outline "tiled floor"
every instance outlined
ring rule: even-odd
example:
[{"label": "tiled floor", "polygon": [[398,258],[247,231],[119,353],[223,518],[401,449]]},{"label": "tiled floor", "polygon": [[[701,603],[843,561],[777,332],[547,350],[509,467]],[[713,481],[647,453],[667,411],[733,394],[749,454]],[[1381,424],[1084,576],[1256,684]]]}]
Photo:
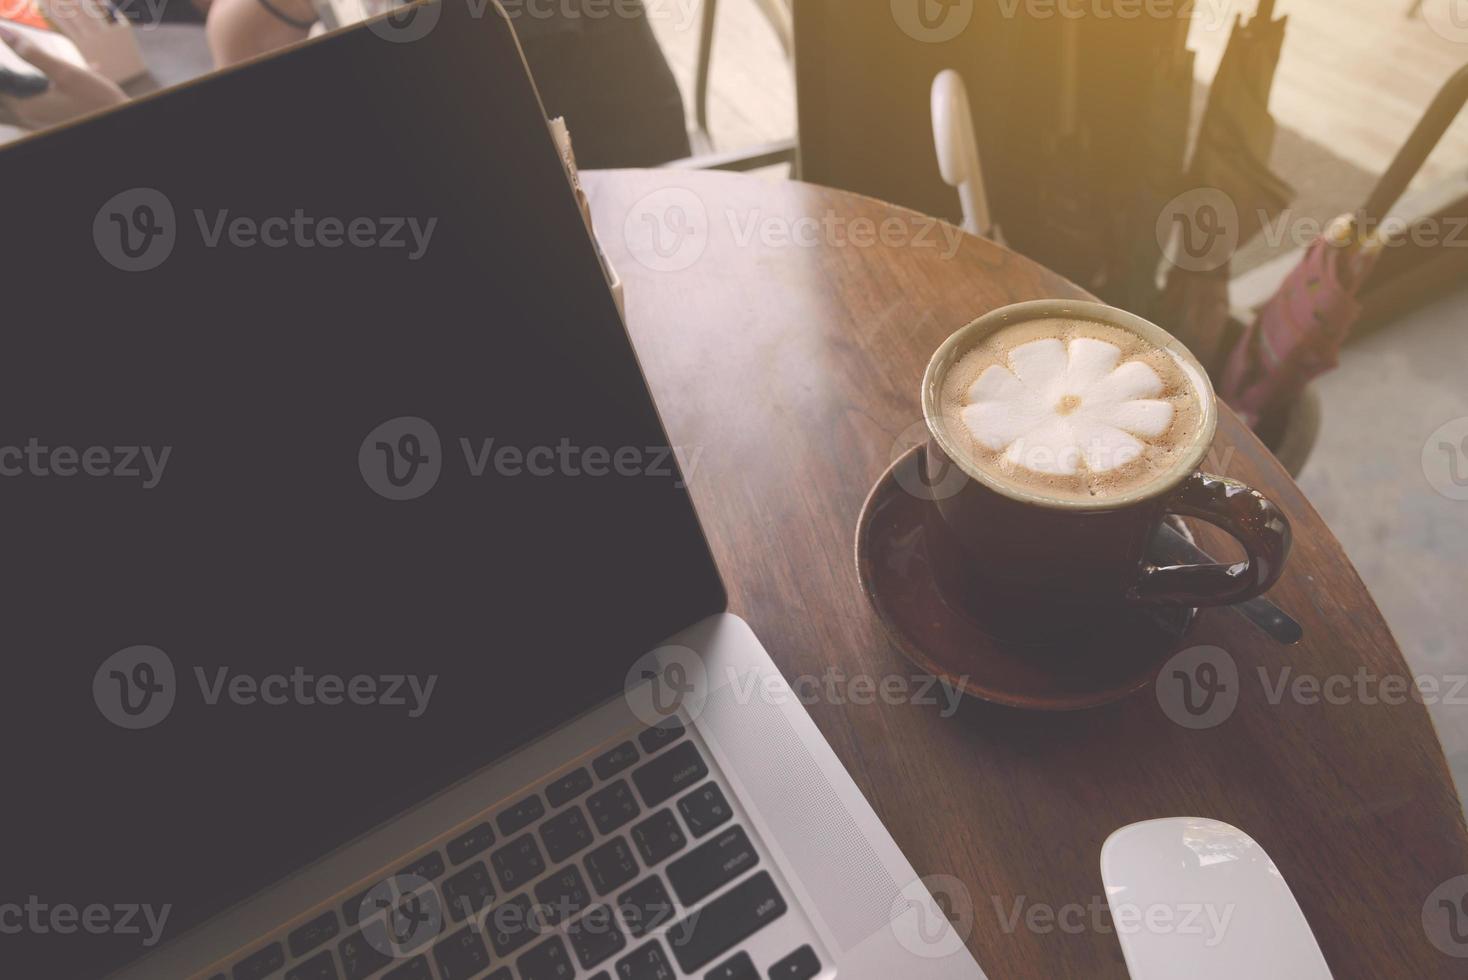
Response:
[{"label": "tiled floor", "polygon": [[1340,368],[1318,380],[1325,416],[1319,444],[1298,480],[1302,487],[1342,543],[1392,629],[1411,670],[1420,677],[1436,678],[1447,696],[1462,685],[1452,703],[1429,705],[1462,798],[1468,797],[1468,659],[1468,500],[1452,500],[1434,491],[1424,470],[1424,450],[1431,466],[1447,463],[1433,433],[1450,420],[1468,418],[1468,294],[1459,292],[1357,342],[1344,352]]}]

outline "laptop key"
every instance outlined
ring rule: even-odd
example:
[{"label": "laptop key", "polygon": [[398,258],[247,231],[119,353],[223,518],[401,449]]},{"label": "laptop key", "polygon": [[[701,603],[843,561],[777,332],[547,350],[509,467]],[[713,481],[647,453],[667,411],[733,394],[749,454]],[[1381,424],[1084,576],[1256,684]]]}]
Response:
[{"label": "laptop key", "polygon": [[449,842],[446,847],[449,861],[454,864],[460,864],[490,847],[496,841],[492,826],[487,821],[479,824]]},{"label": "laptop key", "polygon": [[541,838],[552,863],[560,863],[591,844],[594,836],[582,810],[578,805],[560,813],[544,822],[540,828]]},{"label": "laptop key", "polygon": [[819,974],[821,967],[818,958],[810,944],[801,947],[776,963],[769,971],[769,980],[810,980]]},{"label": "laptop key", "polygon": [[231,973],[232,980],[257,980],[282,967],[285,961],[284,949],[278,941],[268,945],[235,964]]},{"label": "laptop key", "polygon": [[490,964],[490,954],[476,926],[471,925],[448,937],[435,946],[433,953],[442,980],[466,980],[477,975]]},{"label": "laptop key", "polygon": [[640,759],[636,748],[631,741],[625,741],[592,761],[593,769],[599,779],[606,780],[636,763]]},{"label": "laptop key", "polygon": [[399,876],[415,876],[428,881],[433,881],[442,876],[445,871],[444,861],[440,853],[436,850],[422,856],[398,872]]},{"label": "laptop key", "polygon": [[519,801],[497,815],[496,822],[501,834],[510,836],[542,817],[546,811],[538,793]]},{"label": "laptop key", "polygon": [[567,933],[578,960],[583,968],[590,969],[624,949],[627,941],[616,922],[611,909],[605,905],[598,905],[568,927]]},{"label": "laptop key", "polygon": [[632,828],[631,835],[646,865],[651,868],[683,849],[687,841],[670,809],[665,808]]},{"label": "laptop key", "polygon": [[554,924],[574,917],[591,904],[592,900],[580,871],[575,865],[570,865],[537,883],[534,888],[535,897],[541,913],[547,923]]},{"label": "laptop key", "polygon": [[[354,932],[343,939],[338,945],[338,950],[346,980],[360,980],[390,964],[393,958],[388,951],[390,947],[386,941],[386,930],[382,929],[376,942],[369,942],[363,931]],[[375,920],[373,924],[381,928],[380,920]]]},{"label": "laptop key", "polygon": [[708,905],[671,927],[667,933],[668,941],[679,967],[686,973],[692,973],[726,952],[784,914],[787,907],[768,872],[759,872],[713,900]]},{"label": "laptop key", "polygon": [[445,880],[441,886],[448,913],[453,921],[460,922],[472,916],[494,900],[495,892],[490,874],[483,861],[476,861]]},{"label": "laptop key", "polygon": [[384,973],[381,980],[433,980],[433,975],[426,956],[420,955]]},{"label": "laptop key", "polygon": [[592,884],[599,896],[603,896],[632,880],[638,872],[638,866],[624,838],[618,837],[590,852],[585,859],[585,865]]},{"label": "laptop key", "polygon": [[638,738],[640,744],[645,753],[651,755],[682,737],[686,732],[685,726],[675,717],[668,717],[658,724],[643,731]]},{"label": "laptop key", "polygon": [[670,864],[666,870],[668,878],[680,901],[686,906],[692,905],[755,866],[760,860],[744,829],[734,825]]},{"label": "laptop key", "polygon": [[517,962],[517,967],[521,980],[570,980],[576,972],[562,939],[554,937],[533,948],[521,956]]},{"label": "laptop key", "polygon": [[695,744],[686,740],[631,773],[645,804],[649,807],[656,807],[675,794],[704,779],[708,774],[708,769]]},{"label": "laptop key", "polygon": [[365,910],[363,906],[374,893],[382,894],[381,890],[387,881],[377,882],[348,899],[342,906],[343,917],[348,926],[357,926],[363,918],[369,917],[377,912],[379,908],[370,904]]},{"label": "laptop key", "polygon": [[339,920],[334,910],[329,910],[294,930],[288,936],[287,943],[292,957],[300,957],[334,937],[339,933]]},{"label": "laptop key", "polygon": [[641,811],[630,788],[625,780],[619,780],[589,796],[585,804],[596,827],[601,834],[609,834],[636,817]]},{"label": "laptop key", "polygon": [[559,807],[581,795],[591,788],[593,781],[589,772],[584,768],[579,768],[554,781],[546,787],[545,794],[552,807]]},{"label": "laptop key", "polygon": [[704,980],[760,980],[758,972],[748,954],[741,952],[710,970],[704,976]]},{"label": "laptop key", "polygon": [[695,838],[700,838],[728,821],[732,816],[732,810],[720,788],[715,782],[709,782],[678,800],[678,807]]},{"label": "laptop key", "polygon": [[315,956],[298,964],[286,972],[284,980],[340,980],[330,950],[324,950]]},{"label": "laptop key", "polygon": [[676,974],[657,941],[653,941],[640,947],[616,962],[616,969],[619,980],[675,980]]},{"label": "laptop key", "polygon": [[507,956],[526,945],[539,935],[537,927],[541,920],[529,897],[521,894],[492,909],[485,922],[495,953],[502,957]]},{"label": "laptop key", "polygon": [[672,917],[674,910],[673,902],[661,880],[657,875],[652,875],[623,892],[618,899],[618,905],[632,938],[639,939],[658,928]]},{"label": "laptop key", "polygon": [[542,874],[546,865],[533,835],[527,833],[493,852],[490,859],[505,892],[513,891]]}]

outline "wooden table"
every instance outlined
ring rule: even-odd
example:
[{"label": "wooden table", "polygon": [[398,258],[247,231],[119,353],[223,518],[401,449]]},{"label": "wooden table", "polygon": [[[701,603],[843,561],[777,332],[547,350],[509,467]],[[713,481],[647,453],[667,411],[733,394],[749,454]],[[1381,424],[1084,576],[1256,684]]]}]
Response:
[{"label": "wooden table", "polygon": [[[1421,915],[1432,890],[1468,869],[1468,837],[1439,743],[1419,702],[1269,697],[1282,666],[1323,680],[1336,675],[1411,676],[1384,621],[1329,529],[1267,450],[1225,408],[1212,466],[1264,490],[1287,511],[1296,532],[1292,561],[1271,596],[1304,624],[1306,640],[1281,648],[1227,609],[1203,612],[1189,642],[1222,646],[1239,666],[1238,705],[1222,724],[1196,731],[1170,721],[1153,690],[1098,710],[1064,715],[1026,714],[967,700],[954,717],[942,718],[938,707],[860,698],[822,699],[808,710],[920,874],[954,876],[968,889],[973,911],[956,924],[990,977],[1126,977],[1121,949],[1107,919],[1094,923],[1089,908],[1105,902],[1097,855],[1106,836],[1127,823],[1160,816],[1197,815],[1223,819],[1248,831],[1269,851],[1290,883],[1337,978],[1464,976],[1468,961],[1447,956],[1430,944]],[[852,545],[859,510],[873,481],[920,430],[919,382],[930,353],[949,333],[986,310],[1023,299],[1086,296],[1068,281],[988,241],[965,237],[878,201],[808,185],[715,173],[630,171],[585,174],[599,236],[625,285],[629,327],[675,445],[702,449],[689,483],[737,612],[749,621],[787,677],[912,676],[857,587]],[[1025,923],[1035,906],[1065,914],[1066,926]]]}]

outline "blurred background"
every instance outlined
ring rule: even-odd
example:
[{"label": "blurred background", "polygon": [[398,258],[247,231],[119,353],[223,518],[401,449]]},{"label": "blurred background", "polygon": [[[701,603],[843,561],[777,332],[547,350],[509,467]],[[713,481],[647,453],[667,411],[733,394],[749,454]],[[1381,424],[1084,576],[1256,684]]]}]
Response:
[{"label": "blurred background", "polygon": [[[1209,367],[1219,391],[1298,478],[1372,590],[1414,671],[1457,693],[1430,706],[1461,792],[1468,786],[1468,692],[1453,685],[1468,676],[1468,571],[1468,116],[1468,0],[568,0],[504,0],[550,114],[566,117],[581,167],[659,166],[742,170],[773,181],[797,178],[871,195],[961,224],[1047,265],[1111,303],[1150,317],[1182,338]],[[13,73],[0,93],[0,142],[193,77],[383,10],[394,0],[12,0],[0,6],[1,68]]]}]

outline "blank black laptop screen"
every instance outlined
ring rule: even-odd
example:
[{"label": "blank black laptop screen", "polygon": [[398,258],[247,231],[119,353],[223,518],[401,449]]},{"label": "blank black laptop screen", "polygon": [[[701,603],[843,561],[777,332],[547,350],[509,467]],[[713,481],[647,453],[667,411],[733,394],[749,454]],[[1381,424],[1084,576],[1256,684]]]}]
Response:
[{"label": "blank black laptop screen", "polygon": [[482,4],[448,4],[426,38],[399,44],[360,29],[0,152],[8,313],[0,340],[0,520],[3,526],[5,808],[0,859],[0,977],[96,977],[145,953],[149,931],[96,935],[63,910],[117,922],[126,906],[168,907],[164,942],[619,690],[631,663],[665,636],[723,608],[724,596],[670,448],[687,464],[707,447],[676,445],[662,430],[506,25]]}]

